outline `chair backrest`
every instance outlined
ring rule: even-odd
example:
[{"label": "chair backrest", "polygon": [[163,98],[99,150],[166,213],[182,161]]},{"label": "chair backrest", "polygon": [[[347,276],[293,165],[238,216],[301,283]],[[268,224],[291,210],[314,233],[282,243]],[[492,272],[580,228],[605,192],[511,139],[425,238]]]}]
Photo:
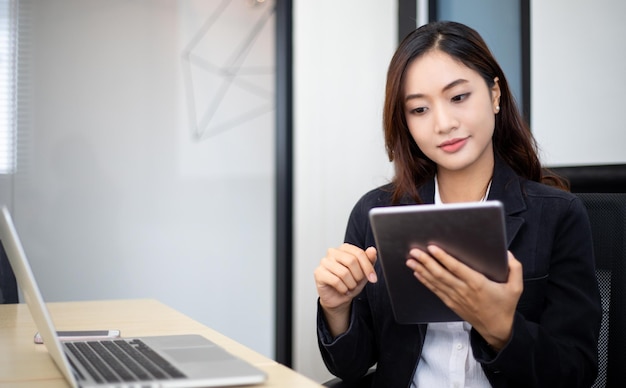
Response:
[{"label": "chair backrest", "polygon": [[626,193],[576,193],[586,206],[591,224],[596,265],[596,270],[602,301],[603,314],[599,341],[599,368],[598,377],[593,387],[620,387],[626,379]]}]

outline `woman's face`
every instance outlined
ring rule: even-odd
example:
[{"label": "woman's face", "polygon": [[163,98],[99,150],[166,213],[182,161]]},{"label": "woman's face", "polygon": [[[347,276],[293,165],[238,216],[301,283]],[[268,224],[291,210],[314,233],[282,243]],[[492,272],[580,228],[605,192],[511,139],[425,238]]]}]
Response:
[{"label": "woman's face", "polygon": [[495,115],[499,109],[500,90],[497,78],[494,85],[491,89],[477,72],[439,50],[433,50],[415,59],[407,68],[403,94],[406,120],[412,137],[424,154],[437,164],[439,173],[449,170],[458,172],[481,167],[491,169],[493,165],[492,138],[495,126]]}]

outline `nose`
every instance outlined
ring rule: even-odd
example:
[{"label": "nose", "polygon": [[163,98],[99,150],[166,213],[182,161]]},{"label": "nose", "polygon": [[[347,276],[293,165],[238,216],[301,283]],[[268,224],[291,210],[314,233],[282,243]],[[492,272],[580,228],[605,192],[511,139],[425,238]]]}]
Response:
[{"label": "nose", "polygon": [[435,131],[439,134],[444,134],[448,133],[452,131],[458,127],[458,120],[454,116],[450,110],[443,104],[439,104],[432,107],[435,123]]}]

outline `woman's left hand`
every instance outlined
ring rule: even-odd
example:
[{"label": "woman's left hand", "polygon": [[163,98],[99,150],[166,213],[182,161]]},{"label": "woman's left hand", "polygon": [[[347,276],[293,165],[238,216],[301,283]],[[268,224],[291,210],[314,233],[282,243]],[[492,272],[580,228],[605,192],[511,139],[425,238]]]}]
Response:
[{"label": "woman's left hand", "polygon": [[463,319],[472,325],[491,347],[498,351],[507,343],[510,338],[516,306],[523,290],[522,264],[508,251],[509,274],[506,283],[500,283],[491,281],[482,274],[470,268],[438,247],[431,245],[426,252],[418,249],[412,249],[406,264],[413,271],[416,278],[439,297],[443,302]]}]

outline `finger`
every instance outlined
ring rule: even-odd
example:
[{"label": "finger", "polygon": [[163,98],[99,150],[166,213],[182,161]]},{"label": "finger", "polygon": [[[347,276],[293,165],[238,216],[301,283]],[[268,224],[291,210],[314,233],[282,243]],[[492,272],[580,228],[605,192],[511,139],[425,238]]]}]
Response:
[{"label": "finger", "polygon": [[360,248],[350,244],[343,244],[338,250],[349,253],[357,259],[359,267],[359,272],[371,282],[375,283],[377,280],[377,276],[373,265],[376,260],[376,256],[377,252],[375,247],[369,247],[365,252]]},{"label": "finger", "polygon": [[[336,264],[324,257],[320,266],[315,270],[314,275],[316,282],[317,288],[322,289],[328,287],[332,288],[337,292],[341,294],[346,294],[350,291],[350,287],[347,283],[345,279],[335,273],[336,269],[329,268]],[[356,283],[353,282],[353,288]]]},{"label": "finger", "polygon": [[435,289],[437,289],[434,278],[425,265],[429,260],[433,260],[427,253],[422,251],[418,249],[412,249],[409,253],[410,257],[407,259],[406,264],[409,268],[413,270],[415,277],[422,283],[434,292]]},{"label": "finger", "polygon": [[423,265],[422,265],[420,260],[422,260],[425,258],[420,258],[420,255],[426,255],[428,254],[424,252],[419,249],[415,248],[409,251],[409,256],[407,259],[406,263],[407,267],[408,267],[415,272],[419,270],[423,270]]},{"label": "finger", "polygon": [[373,283],[377,283],[377,275],[375,270],[374,267],[373,267],[377,259],[377,251],[375,247],[368,247],[365,252],[368,258],[371,265],[371,268],[366,269],[365,271],[367,274],[368,280]]},{"label": "finger", "polygon": [[[464,282],[449,272],[447,268],[439,262],[439,258],[434,258],[429,252],[425,252],[418,249],[413,249],[409,252],[413,259],[407,260],[407,266],[413,269],[416,278],[442,299],[450,297],[467,287]],[[443,250],[439,250],[437,253],[440,258],[442,254],[446,254]],[[450,256],[453,262],[457,260]]]},{"label": "finger", "polygon": [[344,244],[336,248],[332,248],[328,249],[327,253],[327,257],[336,260],[344,265],[348,266],[356,264],[358,269],[360,266],[358,263],[358,256],[364,254],[360,248],[348,244]]},{"label": "finger", "polygon": [[447,272],[436,260],[426,253],[418,250],[412,250],[412,258],[407,260],[407,265],[414,270],[414,276],[428,289],[432,292],[447,306],[461,316],[458,306],[463,304],[463,297],[458,293],[467,287],[457,279],[449,274],[447,275],[453,278],[458,283],[452,287],[446,280],[442,280],[434,275],[422,262],[433,261],[442,271]]},{"label": "finger", "polygon": [[346,284],[350,287],[351,290],[360,285],[362,285],[368,275],[367,271],[374,272],[373,268],[367,255],[362,249],[350,244],[344,244],[338,248],[331,248],[328,252],[328,258],[335,261],[348,270],[356,285],[353,285],[351,280],[348,279],[348,273],[346,273],[344,268],[333,266],[333,270],[335,274],[345,280]]},{"label": "finger", "polygon": [[472,286],[477,286],[485,280],[485,276],[481,273],[471,268],[439,247],[434,245],[428,246],[428,251],[445,270],[442,274],[449,273],[456,279]]},{"label": "finger", "polygon": [[334,252],[330,249],[328,256],[322,259],[321,266],[327,269],[331,273],[338,278],[350,289],[354,289],[364,277],[364,275],[360,269],[357,261],[353,256],[340,252]]},{"label": "finger", "polygon": [[447,301],[449,299],[447,295],[440,287],[443,285],[434,278],[432,276],[428,270],[421,262],[413,258],[407,259],[407,266],[413,270],[413,274],[418,281],[428,289],[436,295],[446,304],[448,304]]},{"label": "finger", "polygon": [[450,256],[444,251],[434,246],[429,246],[426,252],[416,249],[411,250],[410,254],[423,266],[432,277],[441,281],[446,280],[450,281],[454,278],[456,278],[451,272],[449,266],[454,267],[455,263],[457,260]]}]

